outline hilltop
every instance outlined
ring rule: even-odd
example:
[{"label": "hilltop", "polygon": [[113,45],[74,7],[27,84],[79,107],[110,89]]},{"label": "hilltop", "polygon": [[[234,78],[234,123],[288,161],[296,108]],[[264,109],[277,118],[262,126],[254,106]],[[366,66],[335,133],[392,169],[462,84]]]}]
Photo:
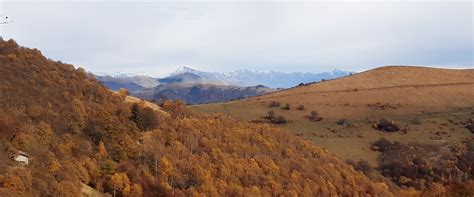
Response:
[{"label": "hilltop", "polygon": [[[375,69],[345,77],[302,86],[239,101],[223,104],[196,106],[204,111],[226,113],[246,120],[257,118],[268,111],[268,103],[273,102],[288,103],[292,106],[304,105],[308,109],[314,109],[326,119],[335,120],[344,118],[359,119],[375,117],[382,115],[411,115],[432,112],[447,111],[458,108],[474,106],[474,96],[474,69],[460,70],[441,69],[424,67],[394,66],[388,66]],[[236,105],[242,111],[251,111],[246,115],[240,116],[229,109]],[[296,120],[305,120],[304,115],[299,115],[299,112],[288,112],[287,115]]]},{"label": "hilltop", "polygon": [[[371,180],[326,150],[313,145],[309,142],[292,136],[273,126],[243,122],[217,116],[201,116],[188,111],[182,103],[166,101],[159,107],[134,100],[123,92],[113,93],[80,68],[45,58],[39,50],[20,47],[12,40],[6,41],[0,40],[0,117],[0,196],[68,196],[79,194],[81,189],[89,191],[94,187],[97,191],[122,196],[187,196],[204,194],[212,196],[261,196],[296,195],[321,196],[334,195],[391,196],[396,187],[389,190],[385,183]],[[20,151],[27,152],[30,162],[27,166],[11,159]],[[157,112],[165,109],[167,116]]]}]

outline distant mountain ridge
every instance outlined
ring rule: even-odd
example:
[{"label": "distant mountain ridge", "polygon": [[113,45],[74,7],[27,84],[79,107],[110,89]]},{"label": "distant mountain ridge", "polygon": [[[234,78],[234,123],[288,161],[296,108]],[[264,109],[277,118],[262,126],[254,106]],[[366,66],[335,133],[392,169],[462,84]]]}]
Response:
[{"label": "distant mountain ridge", "polygon": [[203,84],[169,83],[171,84],[164,84],[151,88],[140,89],[132,92],[133,95],[137,97],[149,100],[160,100],[163,96],[169,99],[174,100],[178,99],[190,104],[201,104],[223,102],[260,95],[276,91],[276,89],[266,87],[261,85],[257,86],[243,87],[227,85]]},{"label": "distant mountain ridge", "polygon": [[174,72],[170,74],[171,76],[186,73],[191,73],[202,77],[209,83],[215,82],[213,83],[241,86],[251,86],[262,85],[273,88],[288,88],[293,87],[301,83],[306,83],[318,81],[325,79],[333,79],[349,75],[356,72],[344,71],[336,69],[332,70],[333,71],[319,73],[299,72],[287,73],[275,71],[258,71],[243,69],[230,72],[219,73],[217,72],[205,72],[197,70],[185,66],[178,69]]},{"label": "distant mountain ridge", "polygon": [[301,83],[306,83],[336,78],[348,75],[353,72],[334,70],[330,72],[318,73],[285,73],[273,71],[265,72],[260,71],[242,70],[224,73],[199,71],[185,66],[178,69],[174,72],[163,78],[157,78],[149,76],[132,76],[128,74],[122,73],[115,75],[120,77],[106,76],[96,76],[104,85],[113,90],[117,91],[121,88],[125,88],[129,91],[131,95],[144,99],[150,99],[159,100],[164,96],[173,100],[178,99],[184,101],[189,104],[202,104],[228,101],[260,95],[276,91],[280,87],[287,88],[295,86]]},{"label": "distant mountain ridge", "polygon": [[[296,86],[301,83],[306,83],[318,81],[325,79],[333,79],[349,75],[356,72],[344,71],[337,69],[331,71],[318,73],[300,72],[287,73],[275,71],[258,71],[243,69],[230,72],[211,72],[201,71],[188,67],[184,66],[171,73],[166,77],[160,78],[149,76],[136,76],[132,74],[122,73],[113,73],[109,75],[115,78],[121,78],[122,81],[126,80],[143,86],[149,88],[161,84],[171,83],[169,81],[202,84],[228,85],[239,86],[253,86],[262,85],[273,88],[288,88]],[[146,78],[150,78],[154,81],[158,81],[158,84],[145,84],[138,82],[133,77]]]}]

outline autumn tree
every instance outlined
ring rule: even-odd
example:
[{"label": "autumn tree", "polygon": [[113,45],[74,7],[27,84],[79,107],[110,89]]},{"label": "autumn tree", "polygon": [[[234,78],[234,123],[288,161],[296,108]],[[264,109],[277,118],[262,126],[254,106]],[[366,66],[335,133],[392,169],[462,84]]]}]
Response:
[{"label": "autumn tree", "polygon": [[158,120],[157,115],[154,110],[148,107],[142,107],[140,106],[136,103],[134,103],[131,108],[131,113],[130,120],[134,122],[140,130],[145,131],[151,130],[157,127],[158,125]]},{"label": "autumn tree", "polygon": [[111,188],[113,188],[113,195],[114,197],[116,196],[116,192],[118,191],[120,192],[122,196],[127,196],[130,192],[130,182],[128,176],[124,173],[115,173],[115,174],[111,176],[109,183]]},{"label": "autumn tree", "polygon": [[129,95],[129,91],[128,90],[124,88],[120,88],[118,91],[119,96],[123,99],[127,98],[125,97]]}]

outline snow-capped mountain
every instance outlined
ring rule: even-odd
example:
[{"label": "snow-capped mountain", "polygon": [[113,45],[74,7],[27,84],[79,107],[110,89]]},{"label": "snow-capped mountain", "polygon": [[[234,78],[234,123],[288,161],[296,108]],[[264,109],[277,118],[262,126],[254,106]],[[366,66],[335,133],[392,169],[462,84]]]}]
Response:
[{"label": "snow-capped mountain", "polygon": [[[256,71],[243,69],[230,72],[218,73],[220,72],[208,72],[196,70],[189,67],[184,66],[169,74],[167,77],[161,78],[144,74],[145,73],[135,74],[118,72],[106,74],[96,73],[96,75],[103,76],[105,75],[113,77],[112,81],[128,82],[132,82],[138,85],[149,88],[162,84],[173,83],[200,84],[228,85],[239,86],[251,86],[262,85],[273,88],[287,88],[296,86],[301,83],[317,82],[323,79],[332,79],[349,75],[355,72],[344,71],[336,69],[328,72],[317,73],[301,72],[288,73],[272,71]],[[104,78],[103,81],[109,81],[109,78]]]},{"label": "snow-capped mountain", "polygon": [[182,67],[170,74],[170,77],[175,76],[179,76],[185,74],[192,74],[200,77],[199,81],[207,83],[223,85],[221,84],[241,86],[248,86],[263,85],[274,88],[287,88],[295,86],[301,83],[306,83],[318,81],[325,79],[331,79],[345,76],[354,72],[352,72],[335,69],[329,72],[317,73],[301,73],[303,72],[288,73],[272,71],[264,71],[240,70],[222,73],[214,72],[205,72],[186,67]]}]

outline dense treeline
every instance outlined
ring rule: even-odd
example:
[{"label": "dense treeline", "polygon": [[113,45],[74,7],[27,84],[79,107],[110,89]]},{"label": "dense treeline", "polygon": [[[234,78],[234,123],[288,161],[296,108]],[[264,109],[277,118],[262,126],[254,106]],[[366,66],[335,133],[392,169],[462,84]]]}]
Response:
[{"label": "dense treeline", "polygon": [[[16,195],[25,196],[75,196],[80,192],[82,183],[101,191],[119,196],[186,195],[205,193],[213,196],[234,195],[268,196],[301,194],[307,196],[344,194],[377,195],[391,195],[384,183],[375,183],[326,151],[265,124],[254,124],[237,121],[222,117],[204,117],[190,113],[182,103],[165,101],[162,106],[171,116],[156,112],[142,104],[127,104],[123,95],[110,92],[82,69],[76,69],[71,65],[45,59],[38,50],[20,47],[12,40],[6,42],[1,39],[0,47],[0,196]],[[30,165],[23,166],[11,159],[20,150],[29,153]]]}]

